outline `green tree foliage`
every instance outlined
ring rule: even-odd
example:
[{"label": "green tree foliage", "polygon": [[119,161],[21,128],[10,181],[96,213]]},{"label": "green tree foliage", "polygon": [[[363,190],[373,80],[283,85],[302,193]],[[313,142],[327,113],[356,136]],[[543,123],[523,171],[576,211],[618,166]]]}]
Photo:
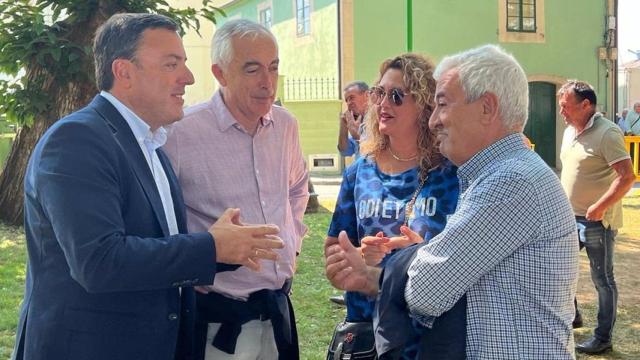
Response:
[{"label": "green tree foliage", "polygon": [[[165,1],[152,0],[110,1],[84,0],[41,0],[37,1],[23,0],[14,0],[0,3],[0,72],[16,77],[19,80],[0,80],[0,113],[4,114],[7,120],[22,125],[31,125],[38,114],[43,114],[55,100],[42,91],[46,81],[54,81],[60,84],[83,81],[93,83],[93,72],[87,68],[87,63],[91,63],[91,43],[78,43],[71,37],[75,26],[89,22],[96,12],[108,10],[106,15],[121,12],[151,12],[169,16],[179,23],[182,31],[188,28],[199,30],[200,26],[199,16],[215,23],[216,13],[224,15],[221,9],[210,6],[209,0],[203,1],[203,7],[199,9],[189,7],[182,9],[173,8]],[[46,73],[33,77],[20,76],[27,68],[35,66],[46,69]]]},{"label": "green tree foliage", "polygon": [[203,0],[200,8],[176,8],[163,0],[0,0],[0,72],[9,75],[11,79],[0,79],[0,112],[9,121],[21,126],[0,176],[0,220],[13,224],[21,224],[23,204],[22,185],[28,158],[37,141],[47,128],[58,119],[86,104],[96,93],[93,62],[91,51],[93,36],[98,27],[114,14],[126,12],[137,13],[156,13],[168,16],[178,23],[182,32],[187,29],[199,30],[201,18],[214,23],[217,15],[226,16],[221,10],[212,6],[209,0]]}]

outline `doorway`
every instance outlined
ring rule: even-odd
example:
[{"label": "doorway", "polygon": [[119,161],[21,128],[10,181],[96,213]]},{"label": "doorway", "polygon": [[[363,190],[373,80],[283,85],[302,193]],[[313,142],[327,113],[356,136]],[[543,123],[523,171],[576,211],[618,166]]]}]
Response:
[{"label": "doorway", "polygon": [[529,82],[529,117],[523,133],[535,144],[535,150],[544,161],[552,168],[556,168],[556,85],[551,83],[543,82]]}]

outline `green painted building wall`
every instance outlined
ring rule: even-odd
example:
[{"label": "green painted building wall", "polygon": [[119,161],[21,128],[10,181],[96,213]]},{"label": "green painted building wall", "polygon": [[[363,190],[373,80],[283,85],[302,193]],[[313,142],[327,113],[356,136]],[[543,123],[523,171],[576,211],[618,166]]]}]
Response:
[{"label": "green painted building wall", "polygon": [[[597,57],[597,48],[603,45],[603,34],[605,26],[605,2],[601,0],[565,0],[561,1],[547,0],[545,4],[545,44],[517,43],[504,43],[500,44],[517,58],[528,75],[545,74],[584,80],[592,84],[598,92],[599,104],[606,104],[606,89],[605,80],[606,70]],[[414,28],[416,50],[428,52],[438,60],[447,54],[489,42],[497,43],[498,12],[496,7],[485,6],[487,1],[473,2],[461,1],[425,1],[414,2],[415,14],[444,13],[455,3],[459,6],[455,10],[468,19],[473,19],[473,31],[463,32],[462,36],[451,32],[449,36],[443,36],[441,42],[429,34],[437,34],[447,22],[441,17],[432,22],[415,23]],[[497,5],[495,0],[490,4]]]},{"label": "green painted building wall", "polygon": [[293,101],[283,104],[298,120],[301,145],[305,158],[312,154],[337,154],[338,115],[341,110],[341,101],[337,100],[320,100],[316,101]]},{"label": "green painted building wall", "polygon": [[[536,42],[517,43],[500,41],[504,27],[499,11],[505,0],[353,0],[341,2],[348,11],[347,31],[351,37],[343,56],[348,55],[343,68],[351,77],[372,83],[378,76],[378,67],[383,60],[408,50],[408,25],[407,16],[411,16],[412,51],[428,54],[436,62],[446,55],[488,43],[499,44],[513,54],[520,62],[531,81],[551,82],[557,86],[569,78],[578,78],[593,84],[596,89],[601,110],[607,110],[607,71],[605,62],[597,58],[597,49],[603,45],[606,14],[606,0],[538,0],[538,8],[544,10],[539,24],[543,34]],[[229,18],[219,18],[219,24],[237,17],[259,20],[259,9],[270,5],[272,10],[272,31],[279,41],[281,63],[280,72],[284,79],[339,78],[339,64],[338,0],[311,0],[311,31],[309,35],[298,37],[296,33],[295,0],[237,0],[223,7]],[[299,102],[284,98],[285,104],[299,120],[302,144],[306,155],[316,153],[336,153],[335,145],[338,129],[337,114],[340,109],[340,101],[328,102],[319,101]],[[555,129],[549,129],[549,136],[553,136],[558,154],[560,138],[565,125],[554,109],[544,118],[555,117]],[[336,101],[340,94],[336,80]]]},{"label": "green painted building wall", "polygon": [[223,8],[227,16],[226,18],[222,17],[218,20],[218,26],[223,24],[230,19],[236,18],[243,18],[252,20],[257,21],[258,17],[257,4],[262,1],[251,0],[243,1],[235,2]]},{"label": "green painted building wall", "polygon": [[290,79],[313,78],[338,78],[338,31],[337,4],[336,0],[315,0],[311,2],[310,34],[303,36],[296,36],[295,0],[246,0],[233,3],[223,8],[227,14],[228,18],[220,18],[219,25],[236,17],[259,21],[259,15],[258,8],[270,2],[272,10],[272,26],[271,30],[278,40],[280,61],[280,74]]},{"label": "green painted building wall", "polygon": [[[551,91],[545,91],[545,105],[556,101],[553,86],[557,88],[568,79],[579,79],[591,83],[597,91],[599,110],[611,113],[615,106],[607,96],[611,85],[607,78],[607,62],[598,58],[598,48],[604,46],[606,22],[606,0],[539,0],[535,3],[540,12],[537,16],[538,33],[528,34],[528,42],[515,42],[503,41],[506,37],[513,38],[513,33],[506,33],[505,0],[353,0],[353,66],[355,77],[370,82],[377,79],[379,64],[385,59],[409,51],[409,31],[413,51],[429,55],[436,63],[445,56],[488,43],[498,44],[514,55],[522,65],[531,83],[540,82],[552,84]],[[546,155],[545,159],[551,167],[562,168],[559,157],[562,134],[566,125],[552,105],[541,113],[532,107],[531,122],[525,132],[539,142],[538,152]],[[538,89],[540,84],[530,84]]]},{"label": "green painted building wall", "polygon": [[378,77],[378,69],[380,64],[384,59],[407,51],[406,37],[407,31],[406,12],[406,0],[353,0],[353,13],[354,23],[353,27],[354,39],[354,78],[371,83]]},{"label": "green painted building wall", "polygon": [[[603,36],[606,15],[605,0],[545,0],[545,42],[541,44],[529,43],[498,43],[498,0],[469,1],[465,0],[414,0],[412,9],[413,29],[413,50],[430,55],[436,62],[446,55],[488,43],[498,44],[514,54],[528,74],[548,75],[560,77],[577,78],[588,81],[598,90],[599,103],[606,104],[606,70],[603,62],[597,59],[597,48],[603,45]],[[379,64],[386,58],[407,51],[407,0],[354,0],[354,44],[355,59],[354,64],[356,77],[370,81],[376,78]]]}]

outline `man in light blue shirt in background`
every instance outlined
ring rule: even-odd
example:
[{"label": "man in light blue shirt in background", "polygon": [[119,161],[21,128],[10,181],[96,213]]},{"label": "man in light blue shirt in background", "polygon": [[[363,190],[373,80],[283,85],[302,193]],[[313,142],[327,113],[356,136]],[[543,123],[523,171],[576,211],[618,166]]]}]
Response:
[{"label": "man in light blue shirt in background", "polygon": [[636,101],[633,105],[633,110],[629,111],[625,119],[626,127],[625,135],[640,135],[640,101]]}]

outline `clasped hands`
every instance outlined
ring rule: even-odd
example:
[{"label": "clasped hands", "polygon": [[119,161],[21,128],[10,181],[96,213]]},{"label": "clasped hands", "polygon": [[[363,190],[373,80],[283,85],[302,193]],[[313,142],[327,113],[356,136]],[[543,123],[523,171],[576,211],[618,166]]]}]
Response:
[{"label": "clasped hands", "polygon": [[386,237],[380,232],[374,236],[369,236],[362,238],[360,248],[353,246],[346,233],[342,231],[337,238],[328,237],[325,243],[325,256],[326,260],[325,269],[326,275],[333,286],[339,289],[350,291],[356,291],[371,295],[377,293],[378,278],[381,270],[376,267],[385,255],[396,249],[403,248],[412,244],[423,242],[422,237],[403,225],[400,230],[403,235],[394,237]]}]

